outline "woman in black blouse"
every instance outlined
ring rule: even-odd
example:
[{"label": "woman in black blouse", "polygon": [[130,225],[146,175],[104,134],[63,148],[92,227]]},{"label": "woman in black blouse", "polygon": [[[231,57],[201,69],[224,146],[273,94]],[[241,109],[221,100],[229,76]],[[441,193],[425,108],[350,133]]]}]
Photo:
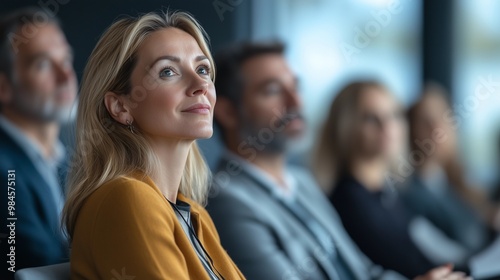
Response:
[{"label": "woman in black blouse", "polygon": [[413,277],[443,263],[435,263],[427,257],[412,239],[409,230],[412,217],[394,191],[393,185],[404,181],[411,167],[399,164],[397,160],[403,157],[406,130],[406,126],[402,113],[402,109],[384,86],[371,80],[348,84],[336,97],[332,105],[318,145],[314,169],[320,183],[329,195],[340,216],[347,231],[360,248],[372,261],[389,269],[395,270],[408,277]]}]

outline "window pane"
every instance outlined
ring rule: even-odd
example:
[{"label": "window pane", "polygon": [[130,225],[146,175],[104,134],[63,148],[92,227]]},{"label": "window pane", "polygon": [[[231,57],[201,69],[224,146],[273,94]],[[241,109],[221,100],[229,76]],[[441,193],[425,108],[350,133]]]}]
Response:
[{"label": "window pane", "polygon": [[463,153],[468,163],[472,178],[487,184],[496,178],[498,169],[495,165],[498,155],[497,145],[500,128],[500,28],[500,19],[496,13],[500,8],[500,1],[490,0],[481,0],[477,1],[459,0],[456,6],[456,45],[454,79],[454,105],[460,125]]},{"label": "window pane", "polygon": [[[374,0],[332,1],[328,0],[281,0],[275,1],[253,0],[252,38],[257,39],[279,38],[287,43],[289,61],[299,77],[305,108],[305,113],[310,123],[310,128],[314,131],[328,110],[334,92],[354,77],[376,78],[388,85],[404,105],[408,104],[416,98],[420,87],[421,67],[420,47],[421,11],[422,1]],[[310,145],[312,138],[303,145]]]}]

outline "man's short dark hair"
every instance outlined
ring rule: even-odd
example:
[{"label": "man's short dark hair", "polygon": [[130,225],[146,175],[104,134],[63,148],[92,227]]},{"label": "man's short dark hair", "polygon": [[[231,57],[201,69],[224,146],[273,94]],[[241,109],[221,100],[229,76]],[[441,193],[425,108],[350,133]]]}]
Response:
[{"label": "man's short dark hair", "polygon": [[[4,73],[11,82],[13,78],[13,66],[14,56],[17,50],[19,44],[23,44],[33,36],[32,32],[36,32],[36,29],[43,25],[49,24],[55,24],[60,27],[59,21],[51,11],[36,7],[31,7],[31,6],[16,10],[0,16],[0,73]],[[29,30],[28,34],[18,33],[24,26],[30,24],[35,25],[33,26],[35,27]]]},{"label": "man's short dark hair", "polygon": [[[241,68],[243,64],[248,60],[258,56],[270,54],[276,54],[283,55],[285,48],[281,42],[240,42],[220,50],[215,55],[215,61],[217,73],[215,81],[215,86],[218,98],[227,98],[236,108],[240,108],[245,82]],[[224,128],[220,125],[217,125],[224,135]],[[217,120],[214,121],[218,124]]]}]

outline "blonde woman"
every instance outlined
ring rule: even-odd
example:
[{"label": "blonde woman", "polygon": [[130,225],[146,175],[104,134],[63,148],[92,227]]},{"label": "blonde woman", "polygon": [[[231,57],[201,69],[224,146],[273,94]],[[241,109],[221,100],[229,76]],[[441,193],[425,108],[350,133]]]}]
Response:
[{"label": "blonde woman", "polygon": [[77,151],[69,177],[69,195],[63,212],[65,225],[72,242],[71,263],[71,279],[117,279],[125,277],[139,279],[242,279],[242,275],[221,246],[217,232],[207,212],[202,208],[207,192],[209,172],[195,141],[200,138],[209,138],[212,134],[212,117],[216,98],[214,86],[214,66],[204,30],[190,15],[180,12],[161,14],[150,13],[137,18],[122,19],[111,25],[102,36],[90,57],[83,77],[77,121]]},{"label": "blonde woman", "polygon": [[[399,118],[402,111],[389,91],[379,82],[372,80],[363,80],[350,83],[343,87],[335,97],[319,136],[312,164],[315,175],[323,190],[329,195],[333,190],[335,181],[342,177],[344,173],[348,171],[348,163],[354,154],[363,154],[364,150],[376,158],[383,159],[384,165],[391,163],[392,156],[403,150],[403,139],[391,139],[397,136],[402,136],[403,132],[400,126]],[[382,121],[388,121],[391,140],[386,138],[382,133],[377,137],[377,127],[386,124]],[[363,105],[373,100],[368,110],[363,111]],[[377,113],[388,114],[383,116],[378,116]],[[386,117],[381,121],[380,117]]]},{"label": "blonde woman", "polygon": [[395,270],[410,279],[446,262],[434,258],[433,252],[424,251],[421,246],[410,233],[410,225],[415,218],[395,193],[390,185],[394,180],[387,181],[388,175],[394,173],[394,162],[397,157],[402,156],[405,144],[406,124],[402,114],[402,109],[388,89],[376,81],[358,81],[349,84],[340,91],[333,101],[317,147],[315,165],[315,170],[338,213],[346,230],[364,254],[374,262],[388,269]]}]

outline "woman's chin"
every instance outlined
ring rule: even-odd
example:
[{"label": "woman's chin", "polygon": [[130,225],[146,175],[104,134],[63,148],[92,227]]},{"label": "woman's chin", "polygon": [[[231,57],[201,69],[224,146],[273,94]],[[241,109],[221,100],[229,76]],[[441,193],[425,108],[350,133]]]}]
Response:
[{"label": "woman's chin", "polygon": [[201,130],[194,133],[188,136],[187,138],[190,138],[194,140],[203,139],[207,139],[211,138],[213,134],[213,130],[212,129],[208,129],[206,130]]},{"label": "woman's chin", "polygon": [[212,137],[213,133],[208,133],[203,135],[199,137],[197,138],[199,139],[210,139]]}]

